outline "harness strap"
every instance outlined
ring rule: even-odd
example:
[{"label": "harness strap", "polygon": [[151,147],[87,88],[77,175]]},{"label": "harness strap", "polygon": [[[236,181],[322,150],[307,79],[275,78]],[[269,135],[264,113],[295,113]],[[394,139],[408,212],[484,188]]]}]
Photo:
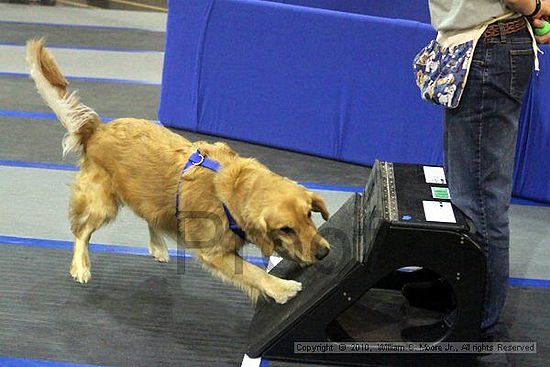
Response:
[{"label": "harness strap", "polygon": [[236,222],[229,210],[225,204],[221,204],[223,205],[224,212],[228,221],[229,225],[229,228],[242,239],[246,242],[246,235],[245,233]]},{"label": "harness strap", "polygon": [[[221,167],[220,163],[216,161],[204,157],[201,153],[199,149],[190,156],[183,169],[179,179],[178,184],[176,196],[176,211],[175,215],[178,222],[178,231],[179,229],[179,200],[183,175],[187,170],[193,166],[201,166],[209,169],[213,171],[218,172]],[[226,205],[222,202],[223,209],[229,224],[229,228],[242,239],[246,242],[246,235],[245,233],[236,222]]]},{"label": "harness strap", "polygon": [[208,168],[213,171],[218,172],[221,166],[218,162],[204,157],[198,149],[197,151],[192,154],[191,155],[183,169],[183,173],[192,166],[202,166]]}]

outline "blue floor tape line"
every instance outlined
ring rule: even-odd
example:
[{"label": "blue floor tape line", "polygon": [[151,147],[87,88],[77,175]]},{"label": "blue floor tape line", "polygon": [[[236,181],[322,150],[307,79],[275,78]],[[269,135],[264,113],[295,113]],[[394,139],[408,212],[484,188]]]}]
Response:
[{"label": "blue floor tape line", "polygon": [[[76,81],[97,83],[124,84],[149,85],[156,86],[160,86],[161,84],[160,82],[156,82],[140,80],[121,79],[109,78],[86,77],[74,76],[69,76],[65,75],[65,78],[70,81]],[[0,77],[11,77],[28,78],[30,74],[24,73],[0,72]]]},{"label": "blue floor tape line", "polygon": [[41,119],[57,119],[56,115],[54,113],[44,112],[38,112],[20,111],[0,110],[0,117],[13,117],[18,118]]},{"label": "blue floor tape line", "polygon": [[337,191],[341,192],[360,193],[364,192],[364,187],[360,186],[333,185],[317,183],[303,182],[299,183],[309,189],[318,190]]},{"label": "blue floor tape line", "polygon": [[25,168],[34,168],[54,170],[73,171],[78,171],[79,169],[76,165],[60,164],[47,163],[33,162],[17,161],[9,160],[0,160],[0,166],[16,167]]},{"label": "blue floor tape line", "polygon": [[[58,45],[48,42],[47,47],[50,49],[62,49],[79,50],[102,51],[109,52],[132,53],[163,53],[163,51],[154,50],[134,49],[123,48],[103,47],[92,46],[72,45]],[[25,47],[25,43],[12,43],[0,42],[0,46]]]},{"label": "blue floor tape line", "polygon": [[[47,248],[61,250],[72,250],[73,246],[73,241],[45,239],[0,235],[0,245],[15,245]],[[113,253],[120,254],[130,255],[149,256],[148,248],[139,247],[135,247],[124,245],[114,245],[106,244],[90,243],[89,247],[91,252]],[[244,258],[248,261],[254,264],[262,267],[266,267],[268,263],[268,260],[261,257],[253,256],[245,256]],[[176,258],[191,259],[192,257],[190,253],[173,249],[169,249],[169,255]]]},{"label": "blue floor tape line", "polygon": [[[352,186],[334,185],[317,183],[301,182],[299,183],[309,189],[318,190],[334,191],[356,193],[361,193],[364,191],[364,187],[358,186]],[[512,197],[511,202],[513,204],[519,205],[538,206],[543,206],[550,207],[550,203],[544,203],[527,199],[515,197]]]},{"label": "blue floor tape line", "polygon": [[[63,164],[55,164],[51,163],[31,162],[21,161],[7,160],[0,160],[0,166],[20,167],[46,169],[55,170],[78,171],[79,169],[76,165]],[[363,192],[363,187],[349,186],[333,185],[312,183],[304,182],[299,183],[309,189],[316,190],[338,191],[341,192]]]},{"label": "blue floor tape line", "polygon": [[1,20],[0,24],[26,25],[40,26],[53,27],[67,27],[74,28],[93,29],[97,29],[117,31],[120,30],[125,31],[139,31],[157,33],[164,33],[164,32],[146,29],[131,27],[119,27],[111,26],[89,25],[70,24],[56,23],[48,23],[17,21],[13,21]]},{"label": "blue floor tape line", "polygon": [[[6,110],[0,110],[0,117],[26,118],[27,119],[40,119],[57,120],[57,116],[53,113],[49,112],[36,112],[28,111]],[[101,116],[102,122],[108,122],[114,120],[114,118],[105,116]]]},{"label": "blue floor tape line", "polygon": [[3,367],[99,367],[99,366],[84,364],[77,364],[64,362],[41,360],[10,357],[6,357],[0,356],[0,366]]},{"label": "blue floor tape line", "polygon": [[[45,239],[0,235],[0,245],[15,245],[40,247],[63,250],[72,250],[73,246],[72,241]],[[120,254],[148,256],[148,249],[140,247],[134,247],[123,245],[113,245],[90,243],[90,251],[94,252],[115,253]],[[518,278],[510,278],[510,285],[531,288],[550,288],[550,280],[546,279]],[[255,256],[245,256],[246,260],[259,266],[266,267],[268,259]],[[171,257],[192,258],[190,254],[183,251],[178,251],[170,248],[169,253]]]},{"label": "blue floor tape line", "polygon": [[510,278],[509,282],[511,286],[515,286],[529,288],[550,288],[550,280],[545,279],[541,279],[519,278]]},{"label": "blue floor tape line", "polygon": [[[0,160],[0,166],[22,167],[31,168],[36,168],[56,170],[66,170],[77,171],[79,167],[72,165],[64,165],[48,163],[31,162],[8,160]],[[311,190],[320,190],[344,192],[355,193],[359,193],[363,192],[364,188],[359,186],[355,186],[335,185],[318,183],[298,182],[298,183]],[[523,205],[550,207],[550,203],[543,203],[520,198],[512,198],[512,204]],[[0,109],[0,117],[2,113]]]}]

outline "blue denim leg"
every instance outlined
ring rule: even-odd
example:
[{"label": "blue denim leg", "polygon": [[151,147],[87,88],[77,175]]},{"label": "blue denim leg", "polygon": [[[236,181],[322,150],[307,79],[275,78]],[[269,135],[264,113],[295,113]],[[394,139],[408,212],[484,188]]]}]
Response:
[{"label": "blue denim leg", "polygon": [[481,329],[488,331],[497,323],[506,298],[509,275],[509,226],[508,213],[511,195],[511,187],[518,123],[522,97],[527,87],[533,67],[534,58],[531,39],[527,30],[508,35],[481,39],[475,50],[468,80],[458,108],[445,110],[444,146],[445,150],[445,167],[453,203],[471,218],[476,227],[479,242],[487,254],[487,284]]}]

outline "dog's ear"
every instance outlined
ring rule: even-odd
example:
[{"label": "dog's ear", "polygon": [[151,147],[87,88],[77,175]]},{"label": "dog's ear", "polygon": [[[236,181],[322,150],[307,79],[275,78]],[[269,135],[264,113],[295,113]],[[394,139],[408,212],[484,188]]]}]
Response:
[{"label": "dog's ear", "polygon": [[311,192],[310,193],[312,200],[312,210],[316,212],[320,212],[322,216],[325,221],[329,219],[329,213],[323,198],[319,195],[315,193]]},{"label": "dog's ear", "polygon": [[273,254],[275,245],[267,236],[268,232],[268,226],[265,218],[266,214],[266,209],[264,209],[258,217],[256,222],[256,226],[255,230],[259,232],[261,237],[261,241],[257,241],[264,257],[270,256]]},{"label": "dog's ear", "polygon": [[267,236],[268,229],[267,220],[266,222],[267,209],[263,209],[258,217],[257,222],[257,229],[261,234],[263,237]]},{"label": "dog's ear", "polygon": [[264,241],[261,246],[261,250],[262,254],[264,257],[268,257],[272,255],[274,252],[274,248],[275,246],[273,242],[269,241]]}]

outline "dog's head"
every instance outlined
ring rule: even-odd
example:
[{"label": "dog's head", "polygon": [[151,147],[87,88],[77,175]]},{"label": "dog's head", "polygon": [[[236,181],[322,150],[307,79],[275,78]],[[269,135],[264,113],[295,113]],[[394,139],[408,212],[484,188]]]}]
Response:
[{"label": "dog's head", "polygon": [[256,233],[262,237],[256,240],[265,256],[269,256],[275,251],[284,258],[298,263],[303,266],[311,264],[325,257],[329,253],[330,245],[319,233],[315,224],[312,219],[312,212],[319,212],[325,221],[330,217],[324,201],[322,197],[287,179],[272,181],[272,186],[263,192],[258,204],[260,209],[254,224],[257,229]]},{"label": "dog's head", "polygon": [[[330,252],[330,245],[319,233],[315,224],[312,219],[312,212],[317,212],[321,214],[324,220],[328,220],[329,214],[323,198],[317,194],[306,189],[295,182],[274,173],[254,159],[236,157],[214,179],[217,193],[222,201],[232,206],[248,239],[260,248],[264,256],[269,256],[276,252],[286,259],[296,262],[303,266],[311,264],[325,257]],[[221,160],[232,152],[226,144],[217,144],[217,149],[213,150],[214,159]]]}]

